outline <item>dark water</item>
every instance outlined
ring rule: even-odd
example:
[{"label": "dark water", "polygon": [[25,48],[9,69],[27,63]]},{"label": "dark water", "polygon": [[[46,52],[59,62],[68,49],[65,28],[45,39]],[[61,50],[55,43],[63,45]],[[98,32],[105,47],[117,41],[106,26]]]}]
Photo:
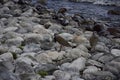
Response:
[{"label": "dark water", "polygon": [[93,18],[99,20],[106,21],[111,24],[115,26],[119,26],[120,28],[120,15],[111,15],[107,14],[108,10],[115,9],[120,9],[120,7],[111,6],[107,6],[95,5],[91,3],[80,3],[70,2],[63,0],[48,0],[47,7],[50,8],[57,10],[62,7],[64,7],[68,9],[68,13],[70,14],[79,13],[87,17]]}]

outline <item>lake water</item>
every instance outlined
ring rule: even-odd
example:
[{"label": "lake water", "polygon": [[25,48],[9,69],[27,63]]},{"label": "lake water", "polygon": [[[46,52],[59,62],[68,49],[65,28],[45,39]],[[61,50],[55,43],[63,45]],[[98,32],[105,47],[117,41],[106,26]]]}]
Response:
[{"label": "lake water", "polygon": [[85,16],[86,17],[94,18],[95,19],[99,20],[106,21],[111,24],[111,25],[119,27],[118,26],[120,27],[120,15],[111,15],[107,14],[108,10],[115,9],[120,9],[120,7],[111,6],[107,6],[95,5],[91,3],[80,3],[70,2],[63,0],[48,0],[47,5],[48,8],[51,8],[56,10],[56,11],[60,9],[58,8],[64,7],[68,9],[68,13],[70,14],[79,13]]}]

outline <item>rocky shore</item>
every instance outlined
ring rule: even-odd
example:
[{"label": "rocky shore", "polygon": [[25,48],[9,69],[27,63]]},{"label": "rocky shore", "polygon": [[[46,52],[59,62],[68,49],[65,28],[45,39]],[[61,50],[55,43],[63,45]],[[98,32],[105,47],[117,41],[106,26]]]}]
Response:
[{"label": "rocky shore", "polygon": [[[47,7],[43,5],[38,3],[38,4],[32,6],[28,4],[25,2],[19,3],[18,0],[13,1],[9,0],[4,0],[7,2],[0,2],[0,80],[120,80],[120,75],[119,77],[120,71],[120,28],[118,27],[111,27],[106,23],[101,21],[97,21],[90,18],[85,17],[80,14],[75,14],[71,16],[68,15],[67,10],[66,8],[60,8],[57,12],[52,9],[48,9]],[[54,36],[57,35],[58,37]]]}]

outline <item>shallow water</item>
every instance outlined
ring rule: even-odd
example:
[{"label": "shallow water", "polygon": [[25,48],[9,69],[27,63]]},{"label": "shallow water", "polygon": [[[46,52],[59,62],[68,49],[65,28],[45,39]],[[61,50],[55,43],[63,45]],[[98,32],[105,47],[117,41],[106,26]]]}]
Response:
[{"label": "shallow water", "polygon": [[120,7],[110,6],[95,5],[91,3],[80,3],[70,2],[63,0],[48,0],[47,7],[50,8],[57,10],[62,7],[66,7],[68,9],[68,13],[70,14],[79,13],[87,17],[93,18],[98,20],[107,21],[107,22],[112,24],[113,25],[118,27],[119,26],[120,28],[120,15],[111,15],[107,14],[108,10],[115,9],[120,9]]}]

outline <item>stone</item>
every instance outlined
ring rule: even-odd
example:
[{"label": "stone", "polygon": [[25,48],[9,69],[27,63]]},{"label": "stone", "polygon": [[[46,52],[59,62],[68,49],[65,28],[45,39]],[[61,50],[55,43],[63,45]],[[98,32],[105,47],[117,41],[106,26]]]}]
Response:
[{"label": "stone", "polygon": [[82,57],[79,58],[75,60],[70,64],[68,65],[70,66],[67,66],[69,70],[77,72],[82,71],[85,67],[86,59]]},{"label": "stone", "polygon": [[18,47],[23,43],[21,42],[25,40],[21,37],[17,37],[15,38],[9,39],[6,41],[6,45],[7,44],[10,46],[14,45]]},{"label": "stone", "polygon": [[69,41],[73,40],[73,35],[68,33],[60,33],[62,34],[58,34],[66,40]]},{"label": "stone", "polygon": [[87,66],[87,70],[86,68],[83,72],[84,74],[89,73],[87,74],[94,73],[100,70],[101,69],[96,68],[98,67],[92,66]]},{"label": "stone", "polygon": [[48,53],[41,53],[35,56],[36,60],[40,63],[52,63],[52,61],[50,57],[48,57],[50,56],[46,54]]},{"label": "stone", "polygon": [[71,79],[71,75],[68,73],[60,70],[56,70],[53,74],[54,75],[56,80],[70,80]]},{"label": "stone", "polygon": [[20,74],[24,74],[29,73],[27,74],[31,73],[32,74],[33,73],[34,75],[34,70],[31,65],[28,64],[22,61],[18,61],[18,59],[15,63],[15,73]]},{"label": "stone", "polygon": [[115,56],[120,56],[120,50],[118,49],[112,49],[111,51],[111,55],[112,54]]},{"label": "stone", "polygon": [[37,74],[31,73],[22,73],[24,74],[20,74],[19,76],[21,80],[41,80],[41,76]]},{"label": "stone", "polygon": [[1,55],[0,54],[0,59],[1,63],[5,66],[3,67],[6,67],[7,70],[12,71],[13,71],[15,67],[14,68],[13,61],[14,61],[12,53],[11,53],[7,52],[9,53],[5,53]]},{"label": "stone", "polygon": [[65,52],[65,56],[69,58],[74,59],[81,57],[83,57],[87,58],[91,56],[92,55],[87,52],[85,52],[79,49],[75,48],[70,50],[66,53]]},{"label": "stone", "polygon": [[98,61],[103,62],[101,63],[106,63],[110,61],[114,58],[112,55],[108,54],[109,55],[104,55],[99,58]]},{"label": "stone", "polygon": [[96,66],[101,68],[105,65],[97,61],[89,59],[86,63],[88,65]]},{"label": "stone", "polygon": [[26,46],[20,46],[24,49],[22,50],[27,53],[28,52],[39,52],[41,50],[40,45],[40,44],[31,43],[29,44],[24,45]]},{"label": "stone", "polygon": [[107,47],[106,46],[104,43],[98,43],[95,48],[96,51],[105,52],[109,52],[109,48]]},{"label": "stone", "polygon": [[14,46],[10,47],[8,51],[12,53],[21,54],[22,52],[22,50],[21,49],[16,47],[17,46]]}]

